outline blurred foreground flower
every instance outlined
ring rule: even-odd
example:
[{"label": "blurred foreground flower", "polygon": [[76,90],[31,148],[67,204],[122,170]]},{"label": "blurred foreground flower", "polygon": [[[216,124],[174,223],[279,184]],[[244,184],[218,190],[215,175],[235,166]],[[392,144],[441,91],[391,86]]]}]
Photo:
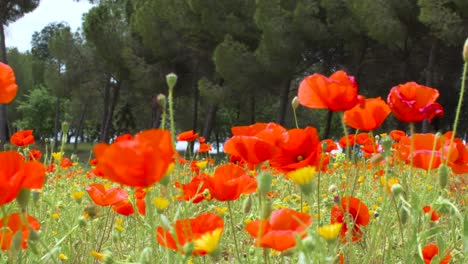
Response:
[{"label": "blurred foreground flower", "polygon": [[13,70],[10,66],[1,62],[0,63],[0,103],[3,104],[7,104],[9,103],[15,98],[18,88]]},{"label": "blurred foreground flower", "polygon": [[296,236],[303,238],[306,236],[305,230],[312,222],[312,218],[309,214],[301,213],[287,208],[283,208],[272,212],[269,220],[256,220],[248,223],[245,228],[252,238],[256,239],[255,245],[266,248],[270,248],[279,251],[283,251],[293,247],[296,245]]},{"label": "blurred foreground flower", "polygon": [[[176,237],[173,237],[170,231],[162,227],[158,227],[156,236],[157,240],[160,245],[180,252],[184,254],[203,255],[214,253],[218,247],[218,243],[224,229],[224,223],[221,217],[212,213],[204,213],[194,218],[177,220],[173,226]],[[194,248],[192,252],[184,252],[184,250],[190,249]],[[193,247],[188,246],[193,242]]]},{"label": "blurred foreground flower", "polygon": [[31,230],[37,231],[40,227],[39,221],[30,215],[26,215],[27,223],[22,220],[20,213],[13,213],[13,214],[6,216],[0,220],[0,245],[2,250],[9,250],[13,246],[12,243],[14,241],[13,237],[19,232],[22,232],[21,247],[23,249],[27,249],[27,244],[28,238]]},{"label": "blurred foreground flower", "polygon": [[10,143],[15,146],[21,147],[29,145],[34,143],[34,141],[33,130],[20,130],[22,131],[18,131],[13,134],[10,139]]}]

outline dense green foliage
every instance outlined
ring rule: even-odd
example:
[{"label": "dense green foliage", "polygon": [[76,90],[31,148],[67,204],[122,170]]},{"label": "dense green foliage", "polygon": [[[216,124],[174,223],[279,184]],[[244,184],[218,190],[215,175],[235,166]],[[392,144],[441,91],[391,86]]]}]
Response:
[{"label": "dense green foliage", "polygon": [[[86,132],[89,139],[107,141],[117,134],[158,126],[162,110],[156,102],[156,95],[166,92],[164,75],[174,71],[180,78],[175,90],[177,130],[195,129],[208,138],[214,133],[221,140],[230,134],[230,126],[273,120],[290,127],[294,124],[289,102],[296,95],[299,80],[314,72],[329,74],[341,68],[357,78],[361,93],[368,97],[385,96],[391,87],[411,80],[440,89],[441,101],[446,110],[445,116],[431,125],[434,130],[450,130],[459,82],[462,43],[468,34],[468,7],[464,1],[446,0],[364,1],[306,0],[220,0],[103,0],[93,1],[95,5],[84,18],[83,32],[71,32],[67,25],[62,23],[51,24],[34,35],[32,53],[20,53],[13,49],[9,51],[10,60],[16,71],[20,89],[19,101],[27,102],[25,95],[39,84],[49,90],[51,95],[56,97],[54,117],[55,131],[68,114],[73,136],[82,136]],[[306,111],[298,108],[300,126],[313,125],[324,133],[327,111]],[[396,126],[405,130],[404,125],[390,118],[384,125],[383,129]],[[338,124],[333,121],[330,136],[339,135]],[[61,107],[62,99],[70,101],[69,114]],[[23,117],[12,110],[10,117],[12,123]],[[462,119],[459,136],[463,136],[468,127]],[[464,107],[462,117],[468,116]]]}]

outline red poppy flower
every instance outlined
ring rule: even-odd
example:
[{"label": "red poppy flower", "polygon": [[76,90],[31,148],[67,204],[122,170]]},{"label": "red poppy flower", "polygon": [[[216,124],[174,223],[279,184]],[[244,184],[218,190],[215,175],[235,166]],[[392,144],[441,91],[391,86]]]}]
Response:
[{"label": "red poppy flower", "polygon": [[89,187],[85,189],[95,204],[102,206],[108,206],[117,204],[127,200],[128,198],[128,194],[126,190],[119,187],[109,188],[111,189],[106,190],[102,184],[94,183],[89,185]]},{"label": "red poppy flower", "polygon": [[420,122],[426,119],[431,120],[435,117],[442,117],[444,112],[442,106],[435,102],[439,96],[438,90],[412,82],[407,83],[398,85],[392,88],[387,98],[387,102],[395,117],[402,122]]},{"label": "red poppy flower", "polygon": [[238,166],[231,163],[222,165],[217,167],[213,176],[206,178],[206,182],[209,189],[213,198],[219,201],[230,201],[235,200],[239,198],[241,194],[246,194],[251,193],[256,191],[257,185],[257,181],[251,176],[247,174],[245,170]]},{"label": "red poppy flower", "polygon": [[[439,249],[437,245],[435,244],[429,244],[425,246],[422,251],[423,259],[425,264],[431,264],[433,258],[439,254]],[[447,264],[450,262],[451,256],[452,255],[448,254],[438,263],[441,264]]]},{"label": "red poppy flower", "polygon": [[97,165],[98,161],[96,158],[94,158],[90,160],[89,163],[90,165],[95,166]]},{"label": "red poppy flower", "polygon": [[346,215],[350,216],[354,226],[351,232],[352,241],[359,241],[362,237],[361,226],[367,226],[369,222],[370,218],[369,211],[366,205],[357,198],[353,197],[341,197],[341,204],[333,206],[331,210],[331,224],[342,223],[341,236],[342,238],[346,238],[347,233],[348,229],[347,225],[344,219]]},{"label": "red poppy flower", "polygon": [[69,158],[63,157],[61,160],[60,167],[63,168],[68,168],[73,166],[73,164]]},{"label": "red poppy flower", "polygon": [[17,86],[16,81],[13,70],[10,66],[1,62],[0,63],[0,103],[3,104],[7,104],[11,102],[15,97],[17,92],[18,87]]},{"label": "red poppy flower", "polygon": [[2,242],[0,246],[2,250],[10,250],[13,236],[18,232],[22,233],[21,249],[26,249],[28,245],[27,244],[28,239],[30,231],[30,228],[35,231],[39,230],[40,226],[39,221],[30,215],[26,215],[27,223],[23,221],[19,213],[13,213],[13,214],[6,216],[0,220],[0,241]]},{"label": "red poppy flower", "polygon": [[379,127],[391,112],[391,111],[387,104],[379,97],[377,98],[369,98],[365,100],[364,107],[358,104],[353,108],[344,112],[344,122],[349,126],[353,128],[365,131],[372,131]]},{"label": "red poppy flower", "polygon": [[160,245],[182,253],[185,245],[192,242],[194,243],[194,249],[191,255],[205,255],[210,253],[216,249],[220,237],[224,229],[224,223],[221,217],[212,213],[204,213],[194,218],[177,220],[173,226],[176,237],[175,239],[171,232],[161,226],[157,227],[157,235],[156,233],[157,240]]},{"label": "red poppy flower", "polygon": [[306,77],[300,84],[298,94],[298,99],[300,104],[313,109],[328,109],[332,111],[344,111],[354,108],[359,102],[358,93],[358,86],[353,76],[348,76],[346,72],[342,71],[337,71],[329,77],[319,74],[314,74]]},{"label": "red poppy flower", "polygon": [[347,146],[350,147],[354,146],[355,142],[355,135],[353,134],[349,134],[346,138],[346,136],[341,137],[339,141],[339,146],[340,144],[341,148],[346,148]]},{"label": "red poppy flower", "polygon": [[29,159],[32,160],[30,161],[35,160],[39,161],[42,156],[42,154],[40,150],[34,149],[30,149],[29,154]]},{"label": "red poppy flower", "polygon": [[134,209],[132,204],[127,200],[125,200],[111,206],[114,212],[121,215],[128,216],[134,214]]},{"label": "red poppy flower", "polygon": [[431,206],[424,206],[423,208],[423,212],[427,214],[431,214],[431,221],[437,221],[440,217],[440,216],[434,208],[433,210]]},{"label": "red poppy flower", "polygon": [[279,125],[274,123],[257,123],[250,126],[240,126],[231,128],[233,135],[224,145],[224,152],[234,156],[240,157],[243,160],[249,164],[256,165],[272,158],[279,151],[278,146],[282,144],[287,137],[287,133],[286,129]]},{"label": "red poppy flower", "polygon": [[326,146],[325,152],[329,153],[334,150],[337,150],[338,148],[338,147],[334,140],[330,139],[326,139],[322,140],[320,144],[323,146],[324,143],[328,144]]},{"label": "red poppy flower", "polygon": [[205,190],[207,190],[211,193],[211,187],[208,182],[209,175],[205,174],[199,174],[192,178],[190,182],[186,184],[182,184],[178,182],[174,184],[176,188],[181,189],[183,195],[178,197],[179,201],[180,200],[192,201],[194,203],[198,203],[204,200],[211,200],[211,194],[208,198],[204,196]]},{"label": "red poppy flower", "polygon": [[169,131],[157,129],[152,129],[138,133],[133,139],[122,141],[109,145],[101,143],[94,147],[94,152],[98,161],[96,169],[102,173],[103,177],[115,182],[126,185],[137,187],[145,187],[150,186],[163,178],[170,164],[174,159],[174,149]]},{"label": "red poppy flower", "polygon": [[[313,166],[318,167],[320,162],[321,154],[321,146],[319,137],[316,129],[312,127],[307,127],[304,129],[294,129],[288,130],[288,137],[279,148],[280,152],[270,160],[270,165],[274,168],[278,169],[279,171],[286,172],[292,171],[307,166]],[[322,167],[326,167],[327,159],[322,162]]]},{"label": "red poppy flower", "polygon": [[206,143],[201,143],[199,149],[198,148],[198,153],[206,153],[212,150],[212,148],[210,144]]},{"label": "red poppy flower", "polygon": [[128,134],[123,134],[117,137],[114,141],[114,143],[117,143],[123,141],[131,140],[133,137],[132,135],[127,133]]},{"label": "red poppy flower", "polygon": [[34,138],[32,134],[33,132],[33,130],[22,130],[13,134],[10,139],[10,143],[13,145],[20,147],[26,146],[34,143]]},{"label": "red poppy flower", "polygon": [[35,161],[31,161],[25,162],[23,157],[17,151],[9,151],[5,152],[0,152],[0,164],[2,164],[0,171],[0,206],[10,202],[17,196],[21,188],[32,189],[37,189],[42,188],[45,180],[45,169],[42,163]]},{"label": "red poppy flower", "polygon": [[177,135],[177,141],[182,141],[191,142],[195,140],[198,136],[198,133],[194,133],[194,131],[193,130],[189,130],[181,133]]},{"label": "red poppy flower", "polygon": [[199,143],[201,144],[206,143],[206,141],[205,137],[201,136],[198,138]]},{"label": "red poppy flower", "polygon": [[266,248],[271,248],[278,251],[283,251],[293,247],[296,245],[296,234],[303,238],[306,234],[305,231],[312,222],[312,219],[310,215],[292,210],[287,208],[272,211],[272,213],[269,220],[256,220],[249,223],[245,226],[245,230],[256,240],[255,245]]},{"label": "red poppy flower", "polygon": [[392,139],[397,142],[398,142],[402,139],[401,138],[406,136],[406,135],[405,131],[399,130],[391,130],[389,134]]}]

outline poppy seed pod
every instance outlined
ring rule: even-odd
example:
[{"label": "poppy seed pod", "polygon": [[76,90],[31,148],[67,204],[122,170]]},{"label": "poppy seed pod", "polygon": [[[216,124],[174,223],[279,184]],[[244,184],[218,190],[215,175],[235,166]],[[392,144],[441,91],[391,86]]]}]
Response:
[{"label": "poppy seed pod", "polygon": [[175,85],[176,85],[178,77],[177,76],[175,73],[170,73],[166,75],[166,80],[167,84],[171,90]]},{"label": "poppy seed pod", "polygon": [[450,169],[447,165],[443,164],[439,167],[438,171],[439,175],[439,184],[441,188],[445,188],[447,186],[448,182],[449,179],[448,179],[450,171]]}]

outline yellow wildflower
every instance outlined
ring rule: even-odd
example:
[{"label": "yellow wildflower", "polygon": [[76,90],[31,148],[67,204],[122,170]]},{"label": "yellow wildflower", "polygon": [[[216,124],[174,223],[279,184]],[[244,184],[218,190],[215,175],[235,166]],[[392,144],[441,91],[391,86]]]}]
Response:
[{"label": "yellow wildflower", "polygon": [[337,236],[341,230],[342,226],[342,223],[336,223],[334,224],[326,225],[319,227],[317,231],[319,235],[328,241],[332,241],[336,239]]},{"label": "yellow wildflower", "polygon": [[60,253],[59,255],[59,259],[63,261],[69,260],[68,259],[68,258],[64,253]]},{"label": "yellow wildflower", "polygon": [[64,152],[54,152],[53,151],[52,156],[55,161],[56,162],[60,162],[64,154]]},{"label": "yellow wildflower", "polygon": [[165,209],[169,206],[169,200],[166,199],[161,197],[156,197],[152,199],[155,206],[159,211],[163,211]]},{"label": "yellow wildflower", "polygon": [[102,261],[104,260],[105,256],[105,255],[94,250],[92,252],[91,250],[91,255],[97,259],[97,260]]},{"label": "yellow wildflower", "polygon": [[216,207],[214,208],[217,213],[220,214],[225,214],[227,212],[228,208],[229,207]]},{"label": "yellow wildflower", "polygon": [[206,252],[209,254],[216,250],[217,249],[219,240],[223,231],[223,229],[222,228],[218,228],[214,230],[215,231],[205,233],[199,238],[194,241],[194,249],[197,251],[201,251]]},{"label": "yellow wildflower", "polygon": [[208,162],[209,161],[206,160],[202,161],[196,162],[197,167],[201,169],[203,169],[207,166]]},{"label": "yellow wildflower", "polygon": [[54,213],[54,215],[53,213],[51,217],[54,219],[58,219],[60,217],[58,213]]},{"label": "yellow wildflower", "polygon": [[307,185],[311,183],[313,178],[314,178],[316,171],[314,167],[308,166],[307,166],[288,173],[287,176],[293,181],[299,185]]}]

